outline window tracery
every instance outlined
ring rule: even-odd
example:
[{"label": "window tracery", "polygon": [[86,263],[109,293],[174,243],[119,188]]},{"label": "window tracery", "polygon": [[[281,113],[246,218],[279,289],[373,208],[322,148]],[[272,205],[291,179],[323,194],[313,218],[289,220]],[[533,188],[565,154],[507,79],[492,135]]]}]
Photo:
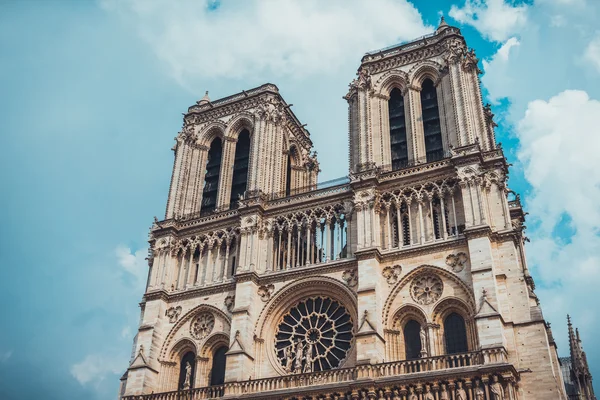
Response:
[{"label": "window tracery", "polygon": [[410,291],[411,296],[416,303],[423,305],[428,305],[433,303],[439,299],[443,291],[443,284],[440,278],[435,275],[428,274],[426,275],[418,276],[414,278],[411,284]]},{"label": "window tracery", "polygon": [[301,301],[291,308],[282,318],[278,326],[275,338],[275,349],[277,358],[285,370],[290,373],[302,373],[327,370],[340,367],[347,355],[353,339],[353,322],[348,311],[340,302],[324,296],[316,296]]},{"label": "window tracery", "polygon": [[213,329],[215,324],[215,319],[213,314],[208,312],[203,312],[192,320],[190,327],[190,333],[192,337],[199,340],[203,339],[208,336]]}]

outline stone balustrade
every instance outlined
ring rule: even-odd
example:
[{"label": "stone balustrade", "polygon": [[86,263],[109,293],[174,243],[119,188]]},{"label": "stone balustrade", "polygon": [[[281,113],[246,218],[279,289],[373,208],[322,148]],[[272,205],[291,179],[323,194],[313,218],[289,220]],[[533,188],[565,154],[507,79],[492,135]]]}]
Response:
[{"label": "stone balustrade", "polygon": [[[467,390],[473,390],[482,380],[484,390],[489,379],[488,375],[479,376],[477,371],[481,368],[488,368],[488,374],[500,373],[493,370],[494,365],[505,367],[514,371],[508,362],[507,351],[502,347],[495,347],[472,352],[374,364],[359,365],[355,367],[329,370],[311,373],[290,375],[228,383],[224,385],[199,388],[189,390],[124,397],[124,400],[194,400],[220,398],[241,398],[245,397],[256,398],[257,394],[266,397],[271,392],[281,393],[283,398],[294,397],[288,393],[314,391],[314,387],[320,387],[323,393],[328,392],[327,387],[331,387],[332,392],[341,387],[347,388],[358,385],[362,382],[385,382],[389,385],[393,378],[401,379],[405,395],[408,387],[415,387],[418,391],[423,392],[423,380],[428,377],[420,373],[438,371],[435,382],[425,384],[436,390],[440,389],[439,383],[447,380],[452,391],[459,380],[464,383]],[[513,393],[514,375],[504,379],[505,390],[509,393]],[[446,380],[445,376],[456,378],[459,371],[464,372],[464,378]],[[390,388],[380,390],[391,394]],[[326,396],[322,398],[332,399],[336,396]],[[505,376],[507,368],[501,371]],[[507,399],[514,398],[507,395]]]}]

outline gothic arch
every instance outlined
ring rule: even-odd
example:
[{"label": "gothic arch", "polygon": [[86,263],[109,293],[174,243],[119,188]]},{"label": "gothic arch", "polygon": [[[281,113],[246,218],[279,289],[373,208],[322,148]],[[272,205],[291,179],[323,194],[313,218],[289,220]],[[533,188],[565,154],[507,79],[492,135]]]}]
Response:
[{"label": "gothic arch", "polygon": [[231,118],[227,125],[225,132],[225,137],[233,138],[237,140],[240,133],[246,128],[250,134],[251,139],[253,137],[254,129],[254,116],[248,113],[244,112]]},{"label": "gothic arch", "polygon": [[[207,304],[201,304],[192,309],[182,316],[179,320],[171,329],[165,339],[159,355],[160,359],[166,359],[170,349],[175,348],[171,344],[179,331],[187,324],[190,323],[191,319],[198,314],[204,311],[212,312],[214,315],[222,320],[226,326],[231,326],[231,321],[229,317],[226,313],[215,307]],[[187,335],[183,335],[185,339],[194,342]]]},{"label": "gothic arch", "polygon": [[421,308],[416,305],[412,304],[405,304],[395,311],[393,316],[389,322],[389,328],[396,330],[402,330],[408,321],[412,319],[416,321],[424,327],[429,321],[425,313]]},{"label": "gothic arch", "polygon": [[[389,319],[392,305],[400,291],[416,277],[423,274],[430,273],[440,276],[458,285],[468,296],[468,302],[470,309],[475,310],[475,302],[473,293],[470,287],[453,273],[437,266],[427,265],[421,265],[413,270],[396,283],[390,292],[384,304],[382,315],[384,325],[389,326]],[[433,304],[434,308],[446,298],[447,297],[443,297],[435,304]]]},{"label": "gothic arch", "polygon": [[[333,278],[325,276],[315,276],[301,279],[286,285],[277,291],[269,302],[260,313],[255,326],[255,334],[257,338],[263,339],[266,346],[265,351],[268,359],[275,372],[281,375],[287,374],[277,359],[274,349],[270,347],[275,341],[275,327],[280,317],[301,300],[311,296],[325,296],[336,300],[344,306],[349,313],[352,321],[354,334],[358,323],[356,295],[343,283]],[[339,367],[343,367],[347,361],[353,359],[356,350],[353,342],[347,357]]]},{"label": "gothic arch", "polygon": [[168,353],[169,359],[171,361],[176,362],[185,354],[190,351],[194,353],[198,357],[198,352],[196,344],[190,339],[186,338],[181,338],[183,339],[178,340]]},{"label": "gothic arch", "polygon": [[463,319],[465,324],[467,348],[471,351],[477,348],[477,342],[476,325],[474,320],[475,310],[473,307],[463,300],[456,297],[446,297],[437,304],[434,309],[432,315],[432,322],[440,327],[438,337],[440,349],[444,349],[444,353],[448,354],[445,345],[445,325],[444,323],[447,317],[453,313],[460,315]]},{"label": "gothic arch", "polygon": [[214,139],[219,136],[223,140],[227,129],[227,125],[221,121],[214,121],[199,131],[197,135],[198,137],[197,144],[209,147]]},{"label": "gothic arch", "polygon": [[442,69],[442,65],[436,62],[429,60],[427,60],[419,63],[410,70],[408,74],[410,84],[420,89],[422,84],[424,80],[428,78],[432,80],[434,84],[440,79],[442,75],[441,71]]},{"label": "gothic arch", "polygon": [[398,70],[393,70],[385,73],[375,84],[373,89],[375,93],[385,96],[389,97],[389,94],[393,88],[397,88],[404,92],[408,85],[408,75],[406,72]]}]

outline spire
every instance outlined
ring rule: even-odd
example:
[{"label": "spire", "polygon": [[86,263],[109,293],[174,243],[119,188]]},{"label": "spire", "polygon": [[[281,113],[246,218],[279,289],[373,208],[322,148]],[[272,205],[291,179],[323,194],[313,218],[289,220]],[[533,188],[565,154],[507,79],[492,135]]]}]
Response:
[{"label": "spire", "polygon": [[569,344],[570,352],[572,363],[572,365],[576,365],[575,361],[577,358],[577,345],[575,336],[573,328],[571,321],[570,315],[567,315],[568,325]]},{"label": "spire", "polygon": [[444,16],[442,14],[441,19],[439,25],[436,30],[436,33],[438,33],[443,30],[450,26],[446,23]]},{"label": "spire", "polygon": [[210,99],[208,95],[208,93],[210,92],[206,91],[204,97],[196,103],[199,105],[207,104],[210,103]]}]

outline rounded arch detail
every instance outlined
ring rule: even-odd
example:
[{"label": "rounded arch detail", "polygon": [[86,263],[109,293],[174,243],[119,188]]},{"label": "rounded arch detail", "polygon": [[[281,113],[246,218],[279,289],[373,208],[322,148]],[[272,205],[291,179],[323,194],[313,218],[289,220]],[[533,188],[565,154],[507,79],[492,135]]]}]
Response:
[{"label": "rounded arch detail", "polygon": [[[159,354],[161,359],[167,359],[168,354],[171,354],[169,350],[175,347],[170,345],[174,340],[176,336],[186,324],[190,323],[193,317],[202,312],[207,311],[211,312],[225,324],[229,328],[231,324],[231,321],[229,317],[226,313],[215,307],[207,304],[203,304],[195,307],[186,313],[170,330],[164,342]],[[188,340],[195,344],[194,340],[185,335],[183,339],[178,340],[177,344],[183,340]]]},{"label": "rounded arch detail", "polygon": [[[390,326],[389,316],[390,317],[391,308],[399,292],[415,278],[420,275],[424,275],[429,273],[437,275],[456,283],[468,296],[468,303],[471,309],[475,310],[475,302],[473,293],[470,287],[453,273],[442,268],[430,265],[421,265],[413,270],[396,283],[390,292],[384,304],[382,314],[384,326]],[[448,297],[441,297],[433,306],[434,309]]]},{"label": "rounded arch detail", "polygon": [[186,338],[182,338],[175,343],[172,347],[168,354],[170,360],[173,361],[179,360],[184,355],[188,352],[193,352],[198,357],[198,349],[195,343],[190,339]]},{"label": "rounded arch detail", "polygon": [[412,304],[405,304],[395,311],[390,321],[390,328],[396,330],[402,331],[407,322],[414,320],[418,322],[421,326],[425,326],[428,322],[426,314],[421,308],[416,305]]},{"label": "rounded arch detail", "polygon": [[237,140],[241,132],[246,128],[250,134],[250,137],[252,137],[254,130],[254,116],[248,113],[244,112],[231,118],[227,125],[225,132],[226,137],[232,138]]},{"label": "rounded arch detail", "polygon": [[220,347],[223,346],[229,347],[230,341],[229,335],[222,332],[218,332],[211,335],[206,339],[200,351],[199,356],[207,358],[210,358],[215,350]]},{"label": "rounded arch detail", "polygon": [[223,141],[227,129],[227,125],[221,121],[214,121],[199,131],[197,135],[198,137],[197,144],[209,147],[214,139],[217,137],[221,138]]},{"label": "rounded arch detail", "polygon": [[409,72],[409,80],[410,84],[420,89],[422,84],[424,80],[428,78],[432,80],[435,84],[441,77],[441,71],[443,67],[442,65],[436,62],[429,60],[420,63],[413,67]]},{"label": "rounded arch detail", "polygon": [[392,89],[397,88],[403,92],[403,94],[408,86],[409,79],[407,73],[403,71],[396,70],[394,71],[389,71],[382,76],[374,85],[374,92],[380,95],[389,97],[389,95]]}]

